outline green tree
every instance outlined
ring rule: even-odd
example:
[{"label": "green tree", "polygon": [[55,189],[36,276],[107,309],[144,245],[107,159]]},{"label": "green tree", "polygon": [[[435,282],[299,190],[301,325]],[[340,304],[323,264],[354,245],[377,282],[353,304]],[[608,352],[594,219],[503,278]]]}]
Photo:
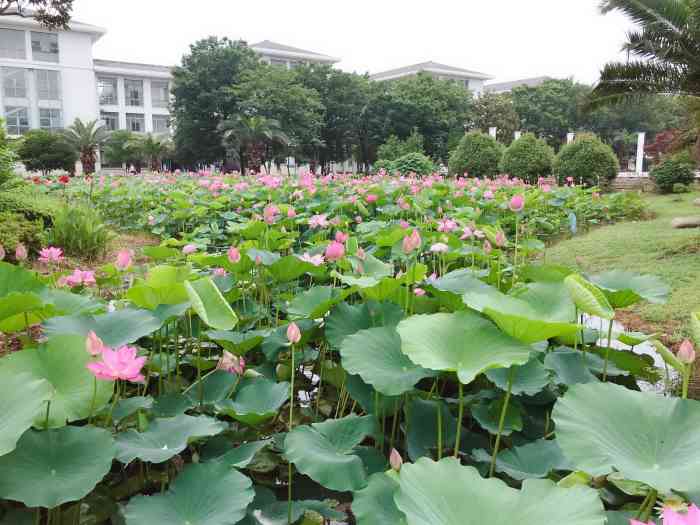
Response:
[{"label": "green tree", "polygon": [[419,153],[423,154],[424,150],[423,146],[424,140],[421,134],[414,130],[409,137],[404,140],[400,139],[395,135],[391,135],[384,144],[380,145],[377,151],[377,158],[381,160],[392,161],[410,153]]},{"label": "green tree", "polygon": [[513,140],[515,131],[520,130],[520,118],[514,106],[513,99],[510,93],[494,94],[496,93],[485,93],[473,102],[471,127],[486,133],[490,127],[497,127],[497,138],[501,143],[510,144]]},{"label": "green tree", "polygon": [[555,158],[552,171],[562,185],[570,179],[579,184],[595,185],[604,188],[616,177],[619,171],[619,162],[611,147],[605,144],[593,134],[585,133],[577,136],[575,141],[562,147]]},{"label": "green tree", "polygon": [[119,130],[110,133],[109,137],[104,144],[103,151],[106,163],[121,165],[127,165],[130,163],[137,163],[141,161],[142,157],[142,153],[138,137],[130,131],[126,130]]},{"label": "green tree", "polygon": [[[601,78],[590,98],[591,106],[597,106],[657,94],[675,94],[700,98],[700,2],[696,0],[603,0],[602,12],[618,11],[626,15],[636,24],[637,28],[629,32],[623,49],[635,59],[624,62],[613,62],[606,64],[601,72]],[[700,156],[700,133],[696,143],[696,153]],[[696,123],[700,117],[696,116]]]},{"label": "green tree", "polygon": [[244,43],[223,38],[209,37],[190,46],[190,51],[183,56],[181,64],[173,70],[173,91],[174,98],[172,109],[175,125],[174,141],[179,160],[186,164],[194,164],[198,162],[214,162],[225,158],[225,150],[219,125],[224,121],[240,114],[240,95],[236,87],[245,79],[245,73],[260,68],[259,57]]},{"label": "green tree", "polygon": [[38,129],[40,130],[31,130],[24,135],[17,152],[20,159],[28,171],[40,171],[45,174],[52,170],[63,170],[73,173],[78,156],[72,145],[68,143],[61,134]]},{"label": "green tree", "polygon": [[20,16],[34,19],[49,29],[68,29],[68,23],[70,20],[74,0],[0,0],[0,16],[20,15]]},{"label": "green tree", "polygon": [[74,149],[79,156],[82,166],[84,174],[90,174],[95,172],[96,156],[98,150],[105,142],[108,139],[109,133],[102,123],[95,120],[84,123],[77,117],[73,124],[64,130],[63,134],[65,139]]},{"label": "green tree", "polygon": [[452,152],[449,159],[449,172],[460,177],[467,172],[470,177],[487,177],[491,178],[497,175],[502,157],[504,147],[489,135],[479,132],[469,132],[463,136],[458,145]]},{"label": "green tree", "polygon": [[514,177],[518,177],[530,183],[536,183],[539,177],[548,176],[551,174],[554,157],[554,151],[545,141],[536,137],[530,133],[526,133],[516,140],[505,150],[502,161],[502,167],[504,172]]},{"label": "green tree", "polygon": [[289,140],[276,120],[260,116],[243,116],[239,115],[222,123],[219,128],[223,136],[224,143],[229,150],[240,163],[242,173],[250,172],[258,173],[270,152],[269,148],[274,144],[287,145]]}]

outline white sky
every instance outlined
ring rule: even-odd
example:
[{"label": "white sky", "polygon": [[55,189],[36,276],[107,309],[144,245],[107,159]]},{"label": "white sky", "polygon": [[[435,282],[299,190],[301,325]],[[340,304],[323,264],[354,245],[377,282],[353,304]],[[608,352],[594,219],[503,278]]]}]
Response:
[{"label": "white sky", "polygon": [[619,51],[630,23],[619,14],[600,15],[597,0],[230,0],[76,0],[73,13],[76,20],[105,27],[109,32],[95,45],[94,56],[99,58],[171,65],[178,64],[182,55],[195,40],[211,35],[247,40],[251,44],[265,39],[342,58],[338,66],[345,71],[375,72],[429,60],[488,73],[503,81],[535,76],[572,77],[592,84],[604,62],[622,57]]}]

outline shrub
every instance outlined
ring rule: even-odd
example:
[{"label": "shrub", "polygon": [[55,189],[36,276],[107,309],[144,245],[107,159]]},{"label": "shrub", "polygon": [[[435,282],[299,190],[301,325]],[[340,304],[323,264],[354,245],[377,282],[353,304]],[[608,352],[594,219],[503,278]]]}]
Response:
[{"label": "shrub", "polygon": [[8,142],[6,135],[3,119],[0,119],[0,189],[4,189],[11,180],[15,178],[14,167],[16,155]]},{"label": "shrub", "polygon": [[394,172],[393,163],[392,161],[383,159],[379,159],[372,164],[373,171],[376,173],[383,169],[390,174]]},{"label": "shrub", "polygon": [[461,175],[466,172],[473,177],[493,177],[497,175],[503,151],[503,147],[491,136],[478,132],[470,132],[463,136],[455,150],[451,153],[449,161],[449,168],[450,172],[456,175]]},{"label": "shrub", "polygon": [[392,162],[392,171],[405,175],[412,172],[421,175],[427,175],[432,173],[434,169],[434,164],[430,158],[421,153],[414,152],[406,154]]},{"label": "shrub", "polygon": [[62,135],[44,130],[31,130],[24,135],[18,150],[19,158],[29,171],[39,171],[46,173],[52,170],[64,170],[73,174],[78,156],[73,148]]},{"label": "shrub", "polygon": [[17,184],[13,184],[7,189],[3,188],[0,192],[0,213],[5,212],[9,212],[20,213],[30,220],[41,219],[47,227],[50,225],[54,214],[58,208],[57,200],[41,192],[40,189],[33,184],[23,182],[17,177]]},{"label": "shrub", "polygon": [[49,234],[49,244],[62,248],[66,255],[90,259],[102,254],[111,238],[111,234],[103,222],[98,212],[87,207],[73,206],[65,206],[55,214],[53,226]]},{"label": "shrub", "polygon": [[377,158],[384,161],[393,161],[410,153],[424,153],[424,139],[421,134],[414,130],[410,136],[404,140],[399,139],[396,135],[391,135],[384,144],[380,145],[377,151]]},{"label": "shrub", "polygon": [[44,243],[44,224],[41,219],[31,220],[20,213],[8,212],[0,212],[0,224],[2,224],[2,228],[0,228],[0,246],[4,247],[7,259],[14,259],[14,252],[17,245],[22,242],[29,252],[36,252],[41,248]]},{"label": "shrub", "polygon": [[678,184],[683,185],[690,185],[695,181],[694,165],[688,153],[684,152],[666,158],[660,163],[653,167],[651,171],[650,176],[657,186],[661,193],[667,193],[674,192],[674,186]]},{"label": "shrub", "polygon": [[573,143],[563,146],[555,158],[553,166],[554,174],[562,185],[570,176],[576,183],[606,188],[619,172],[619,162],[612,148],[602,142],[594,134],[581,134]]},{"label": "shrub", "polygon": [[511,176],[520,178],[530,183],[535,183],[539,177],[547,176],[551,174],[552,166],[554,159],[554,151],[544,140],[538,139],[534,134],[528,133],[516,140],[505,150],[502,163],[503,172],[510,174]]}]

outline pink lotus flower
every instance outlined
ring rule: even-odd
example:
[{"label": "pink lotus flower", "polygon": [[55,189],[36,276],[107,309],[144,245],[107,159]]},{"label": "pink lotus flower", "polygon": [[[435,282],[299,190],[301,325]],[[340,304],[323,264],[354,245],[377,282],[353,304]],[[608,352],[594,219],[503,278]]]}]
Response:
[{"label": "pink lotus flower", "polygon": [[510,200],[509,205],[510,210],[516,213],[521,212],[524,208],[525,203],[523,194],[518,194],[513,196]]},{"label": "pink lotus flower", "polygon": [[694,363],[696,359],[696,353],[693,345],[689,339],[685,339],[681,344],[677,353],[678,360],[687,365]]},{"label": "pink lotus flower", "polygon": [[97,379],[106,380],[124,380],[132,382],[144,382],[144,376],[140,373],[146,361],[146,357],[137,357],[137,348],[128,346],[123,346],[115,350],[105,347],[101,353],[101,361],[93,362],[87,364],[87,368],[94,374]]},{"label": "pink lotus flower", "polygon": [[444,232],[448,233],[453,231],[458,228],[458,224],[450,218],[445,218],[438,221],[438,232]]},{"label": "pink lotus flower", "polygon": [[[17,261],[23,261],[27,259],[28,255],[28,253],[26,247],[21,243],[20,243],[16,245],[15,252],[15,257]],[[1,257],[0,260],[2,259]]]},{"label": "pink lotus flower", "polygon": [[197,251],[197,246],[194,244],[188,244],[183,247],[182,252],[184,255],[188,255],[193,253]]},{"label": "pink lotus flower", "polygon": [[345,249],[343,244],[336,241],[332,241],[327,247],[325,251],[325,258],[329,261],[336,261],[342,258],[345,254]]},{"label": "pink lotus flower", "polygon": [[462,240],[466,240],[471,238],[474,234],[473,230],[469,227],[465,227],[463,230],[463,233],[460,238]]},{"label": "pink lotus flower", "polygon": [[446,253],[449,249],[448,245],[444,243],[435,243],[430,247],[430,251],[434,253]]},{"label": "pink lotus flower", "polygon": [[254,261],[257,266],[260,266],[263,262],[261,255],[257,255]]},{"label": "pink lotus flower", "polygon": [[372,203],[377,201],[378,200],[378,196],[374,194],[367,194],[365,198],[368,203]]},{"label": "pink lotus flower", "polygon": [[417,287],[413,289],[413,292],[414,294],[419,297],[426,295],[426,293],[424,289]]},{"label": "pink lotus flower", "polygon": [[41,250],[39,254],[39,262],[46,264],[53,263],[58,264],[64,260],[62,249],[54,247],[49,247]]},{"label": "pink lotus flower", "polygon": [[492,247],[491,243],[487,240],[484,240],[483,246],[483,250],[486,255],[489,255],[492,251]]},{"label": "pink lotus flower", "polygon": [[289,218],[293,218],[297,215],[295,210],[293,207],[289,207],[287,211],[287,217]]},{"label": "pink lotus flower", "polygon": [[239,249],[233,246],[232,246],[228,249],[227,254],[228,259],[231,263],[235,264],[239,262],[241,258],[241,255]]},{"label": "pink lotus flower", "polygon": [[131,266],[132,262],[133,250],[125,249],[118,252],[116,261],[115,265],[118,270],[123,271],[127,269]]},{"label": "pink lotus flower", "polygon": [[218,267],[213,269],[213,275],[217,277],[225,277],[227,274],[226,270],[224,268]]},{"label": "pink lotus flower", "polygon": [[335,235],[335,241],[339,242],[340,243],[345,243],[349,237],[349,234],[342,232],[338,231]]},{"label": "pink lotus flower", "polygon": [[410,227],[410,223],[404,220],[402,220],[399,222],[399,226],[403,229],[407,229]]},{"label": "pink lotus flower", "polygon": [[216,367],[217,369],[226,371],[230,373],[234,373],[242,376],[245,371],[246,362],[243,357],[239,357],[227,351],[224,351],[222,356],[218,362]]},{"label": "pink lotus flower", "polygon": [[94,273],[94,271],[82,271],[79,269],[75,269],[73,274],[59,278],[58,283],[59,286],[65,286],[74,287],[82,285],[87,286],[91,286],[96,284]]},{"label": "pink lotus flower", "polygon": [[[663,525],[700,525],[700,510],[696,505],[692,504],[688,509],[687,513],[682,513],[674,510],[669,507],[665,507],[662,515],[663,521]],[[655,525],[653,522],[643,523],[636,520],[630,520],[630,525]]]},{"label": "pink lotus flower", "polygon": [[501,230],[500,230],[496,233],[495,238],[495,242],[497,247],[503,247],[506,243],[506,237],[503,231]]},{"label": "pink lotus flower", "polygon": [[94,331],[89,331],[86,341],[86,351],[93,356],[100,355],[106,347],[101,339],[96,335]]},{"label": "pink lotus flower", "polygon": [[549,193],[551,190],[551,185],[547,184],[543,184],[541,188],[544,193]]},{"label": "pink lotus flower", "polygon": [[400,454],[396,449],[392,448],[389,459],[390,465],[394,471],[399,472],[403,463],[402,458]]},{"label": "pink lotus flower", "polygon": [[286,334],[288,341],[292,344],[296,344],[300,341],[301,337],[301,333],[299,328],[295,322],[290,322],[287,328]]},{"label": "pink lotus flower", "polygon": [[325,214],[319,214],[312,216],[309,220],[309,227],[313,229],[324,228],[328,226],[327,215]]},{"label": "pink lotus flower", "polygon": [[494,193],[490,190],[486,190],[483,195],[484,199],[489,200],[493,199],[494,197]]},{"label": "pink lotus flower", "polygon": [[279,212],[279,209],[274,205],[270,205],[264,208],[263,214],[265,223],[269,225],[274,224],[274,223]]},{"label": "pink lotus flower", "polygon": [[414,229],[410,235],[404,237],[402,244],[402,248],[405,254],[409,254],[421,247],[422,241],[421,237],[418,230]]}]

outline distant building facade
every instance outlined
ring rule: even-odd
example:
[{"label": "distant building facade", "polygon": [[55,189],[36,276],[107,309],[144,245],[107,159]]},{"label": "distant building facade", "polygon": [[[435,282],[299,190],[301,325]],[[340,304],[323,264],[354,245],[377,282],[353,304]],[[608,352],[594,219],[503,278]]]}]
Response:
[{"label": "distant building facade", "polygon": [[421,72],[429,74],[441,80],[448,80],[458,83],[478,96],[483,92],[486,81],[494,78],[490,75],[475,71],[450,66],[429,61],[369,75],[371,80],[380,81],[385,81],[414,76]]},{"label": "distant building facade", "polygon": [[340,61],[340,59],[326,55],[281,44],[267,40],[248,46],[260,55],[262,61],[272,65],[276,65],[291,69],[303,64],[326,64],[331,65]]},{"label": "distant building facade", "polygon": [[536,87],[553,78],[546,76],[541,76],[539,77],[529,78],[506,82],[486,84],[483,90],[487,93],[492,93],[496,94],[503,93],[510,93],[514,88],[521,87]]}]

